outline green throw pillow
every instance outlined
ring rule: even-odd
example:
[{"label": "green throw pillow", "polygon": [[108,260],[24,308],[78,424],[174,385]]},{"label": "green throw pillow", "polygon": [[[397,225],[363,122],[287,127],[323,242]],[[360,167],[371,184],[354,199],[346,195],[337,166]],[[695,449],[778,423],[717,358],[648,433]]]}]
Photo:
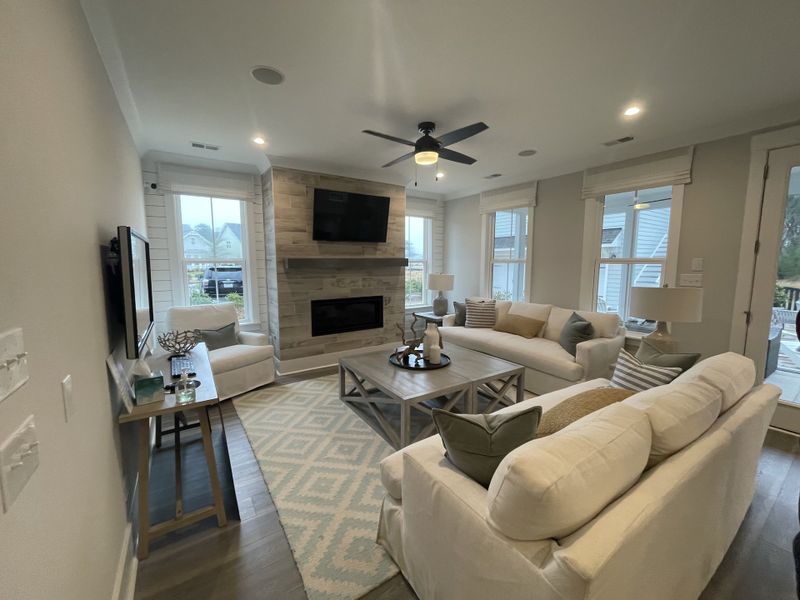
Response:
[{"label": "green throw pillow", "polygon": [[594,330],[592,324],[584,318],[574,312],[573,313],[563,327],[560,337],[560,345],[568,352],[575,357],[576,353],[576,347],[578,343],[593,339]]},{"label": "green throw pillow", "polygon": [[444,410],[436,409],[432,410],[433,419],[446,451],[445,455],[452,464],[466,475],[487,488],[493,475],[500,463],[507,454],[521,445],[535,439],[538,425],[542,412],[541,406],[534,406],[528,409],[516,412],[487,414],[455,414]]},{"label": "green throw pillow", "polygon": [[453,303],[455,313],[454,326],[465,326],[466,320],[466,304],[454,301]]},{"label": "green throw pillow", "polygon": [[693,366],[699,359],[701,355],[698,353],[665,353],[650,343],[646,339],[642,339],[635,356],[644,364],[665,367],[679,367],[684,372]]},{"label": "green throw pillow", "polygon": [[207,344],[208,350],[215,350],[221,348],[236,345],[238,342],[235,329],[235,323],[231,323],[216,330],[198,330],[198,331],[203,342]]}]

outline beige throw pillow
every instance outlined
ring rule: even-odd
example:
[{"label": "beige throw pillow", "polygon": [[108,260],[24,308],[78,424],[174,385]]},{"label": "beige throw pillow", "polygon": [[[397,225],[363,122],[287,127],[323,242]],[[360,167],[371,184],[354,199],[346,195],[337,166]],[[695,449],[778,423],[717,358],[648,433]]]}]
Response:
[{"label": "beige throw pillow", "polygon": [[536,437],[540,438],[554,433],[587,415],[600,409],[623,400],[636,393],[632,390],[608,387],[591,389],[566,399],[544,413],[539,424]]},{"label": "beige throw pillow", "polygon": [[538,336],[545,323],[544,321],[509,313],[499,318],[494,326],[494,330],[517,335],[530,339]]}]

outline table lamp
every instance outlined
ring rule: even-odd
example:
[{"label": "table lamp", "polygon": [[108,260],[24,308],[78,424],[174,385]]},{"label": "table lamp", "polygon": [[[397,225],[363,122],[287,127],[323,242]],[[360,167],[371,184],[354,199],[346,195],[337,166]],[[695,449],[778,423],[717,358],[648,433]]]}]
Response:
[{"label": "table lamp", "polygon": [[676,344],[671,335],[667,322],[700,322],[702,318],[702,304],[703,292],[702,288],[688,287],[663,287],[655,288],[633,287],[631,291],[630,308],[629,312],[631,316],[657,321],[655,331],[643,338],[664,352],[674,352]]},{"label": "table lamp", "polygon": [[443,291],[449,291],[453,289],[454,281],[454,276],[451,274],[432,274],[428,275],[428,289],[439,292],[437,297],[433,300],[433,311],[436,316],[442,316],[447,313],[448,303],[447,298],[443,295]]}]

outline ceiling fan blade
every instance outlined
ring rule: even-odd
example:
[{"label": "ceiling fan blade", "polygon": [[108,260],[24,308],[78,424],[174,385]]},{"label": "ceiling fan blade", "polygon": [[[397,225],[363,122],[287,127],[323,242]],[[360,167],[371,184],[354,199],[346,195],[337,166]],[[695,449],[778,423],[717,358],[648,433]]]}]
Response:
[{"label": "ceiling fan blade", "polygon": [[396,137],[378,132],[370,130],[363,130],[363,134],[364,133],[385,139],[413,147],[415,144],[413,142]]},{"label": "ceiling fan blade", "polygon": [[470,165],[476,162],[476,159],[473,158],[461,153],[445,148],[439,148],[438,153],[440,158],[448,160],[459,163]]},{"label": "ceiling fan blade", "polygon": [[455,143],[475,135],[489,128],[484,122],[478,122],[450,132],[436,138],[441,143],[442,147],[448,146]]},{"label": "ceiling fan blade", "polygon": [[396,164],[414,156],[415,152],[413,151],[411,152],[403,155],[393,160],[386,164],[382,165],[383,168],[392,166]]}]

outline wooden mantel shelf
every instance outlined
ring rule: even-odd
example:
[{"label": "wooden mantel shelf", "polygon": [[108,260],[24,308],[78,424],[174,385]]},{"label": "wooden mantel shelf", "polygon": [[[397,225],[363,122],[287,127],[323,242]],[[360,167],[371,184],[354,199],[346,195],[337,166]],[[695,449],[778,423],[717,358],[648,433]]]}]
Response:
[{"label": "wooden mantel shelf", "polygon": [[364,269],[375,268],[404,267],[408,265],[408,258],[402,257],[286,257],[284,261],[285,270],[296,269],[347,269],[360,268]]}]

